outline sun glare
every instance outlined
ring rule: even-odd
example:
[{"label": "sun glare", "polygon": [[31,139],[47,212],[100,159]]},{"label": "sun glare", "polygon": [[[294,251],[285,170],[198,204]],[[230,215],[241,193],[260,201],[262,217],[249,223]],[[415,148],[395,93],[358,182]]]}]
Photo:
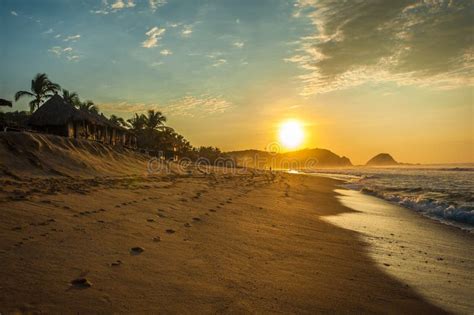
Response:
[{"label": "sun glare", "polygon": [[279,131],[279,137],[281,144],[285,147],[289,149],[293,149],[301,145],[304,139],[304,133],[302,125],[299,121],[294,120],[290,120],[285,122],[281,124]]}]

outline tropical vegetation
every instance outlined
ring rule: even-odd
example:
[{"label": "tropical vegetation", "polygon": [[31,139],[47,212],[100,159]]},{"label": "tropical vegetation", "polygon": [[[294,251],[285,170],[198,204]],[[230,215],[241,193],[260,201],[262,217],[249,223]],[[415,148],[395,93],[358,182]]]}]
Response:
[{"label": "tropical vegetation", "polygon": [[51,82],[45,73],[38,73],[31,82],[30,91],[26,91],[22,90],[17,92],[15,95],[15,102],[24,97],[33,97],[33,100],[29,101],[30,112],[34,112],[35,109],[39,108],[42,103],[48,98],[52,96],[60,90],[60,85],[55,83]]},{"label": "tropical vegetation", "polygon": [[[168,157],[177,154],[182,157],[187,157],[194,160],[200,157],[208,158],[213,163],[218,157],[222,156],[222,152],[216,147],[193,147],[190,142],[172,128],[166,125],[167,118],[162,112],[154,110],[150,110],[145,114],[134,113],[132,117],[127,120],[116,115],[112,115],[108,118],[111,123],[117,126],[128,129],[134,132],[137,137],[139,148],[144,149],[155,153],[162,152]],[[24,97],[29,97],[33,98],[29,103],[30,109],[30,113],[23,111],[0,113],[0,123],[17,127],[27,127],[27,122],[31,114],[41,106],[46,100],[61,91],[62,98],[68,103],[83,111],[96,115],[102,115],[97,105],[91,100],[81,101],[78,93],[65,89],[61,89],[60,85],[52,82],[45,73],[38,73],[31,82],[30,91],[18,91],[15,95],[15,102]]]}]

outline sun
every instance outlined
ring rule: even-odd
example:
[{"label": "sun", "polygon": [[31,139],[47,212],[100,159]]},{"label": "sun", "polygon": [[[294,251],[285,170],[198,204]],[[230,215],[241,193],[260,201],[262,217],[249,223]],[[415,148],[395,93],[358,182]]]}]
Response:
[{"label": "sun", "polygon": [[302,125],[299,121],[295,120],[290,120],[281,124],[279,131],[279,137],[281,144],[285,147],[289,149],[293,149],[301,145],[304,139],[304,131]]}]

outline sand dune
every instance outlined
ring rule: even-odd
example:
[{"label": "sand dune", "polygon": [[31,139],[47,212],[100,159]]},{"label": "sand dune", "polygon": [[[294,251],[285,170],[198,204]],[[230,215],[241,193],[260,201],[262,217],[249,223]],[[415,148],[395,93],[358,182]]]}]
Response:
[{"label": "sand dune", "polygon": [[426,302],[409,287],[386,274],[367,254],[367,243],[356,233],[325,222],[320,217],[353,211],[337,202],[334,191],[336,180],[295,175],[248,172],[225,174],[220,170],[207,175],[192,169],[183,174],[147,176],[145,169],[146,157],[124,150],[116,151],[98,144],[74,143],[66,139],[36,135],[8,134],[1,137],[2,187],[0,221],[0,312],[97,313],[123,312],[172,313],[247,313],[383,312],[387,313],[410,312],[443,313],[440,309]]}]

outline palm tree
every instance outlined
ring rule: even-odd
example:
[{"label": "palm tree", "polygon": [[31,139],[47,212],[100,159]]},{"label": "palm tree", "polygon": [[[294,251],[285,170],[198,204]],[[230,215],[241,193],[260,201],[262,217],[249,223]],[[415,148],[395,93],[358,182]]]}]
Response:
[{"label": "palm tree", "polygon": [[80,103],[79,97],[77,93],[75,92],[69,92],[68,90],[64,89],[62,90],[63,94],[63,97],[64,101],[72,105],[76,105],[75,106]]},{"label": "palm tree", "polygon": [[50,81],[45,73],[38,73],[31,82],[31,86],[30,91],[32,92],[26,91],[18,91],[15,95],[15,101],[17,101],[21,98],[25,96],[33,97],[34,99],[29,102],[30,110],[32,112],[36,109],[40,107],[45,98],[51,97],[55,93],[60,90],[60,86],[57,84]]},{"label": "palm tree", "polygon": [[135,116],[130,119],[127,120],[127,121],[131,126],[132,129],[136,131],[142,130],[143,129],[145,125],[145,121],[146,117],[143,114],[139,115],[135,113]]},{"label": "palm tree", "polygon": [[154,110],[149,110],[147,115],[144,120],[144,125],[147,130],[154,130],[158,129],[159,126],[163,126],[164,122],[166,122],[166,117],[159,111],[155,112]]},{"label": "palm tree", "polygon": [[88,100],[84,102],[79,102],[77,106],[79,109],[90,113],[93,114],[99,114],[99,110],[97,106],[90,100]]},{"label": "palm tree", "polygon": [[110,122],[118,126],[126,127],[130,127],[129,126],[125,120],[121,117],[119,117],[115,115],[111,115],[109,119]]}]

